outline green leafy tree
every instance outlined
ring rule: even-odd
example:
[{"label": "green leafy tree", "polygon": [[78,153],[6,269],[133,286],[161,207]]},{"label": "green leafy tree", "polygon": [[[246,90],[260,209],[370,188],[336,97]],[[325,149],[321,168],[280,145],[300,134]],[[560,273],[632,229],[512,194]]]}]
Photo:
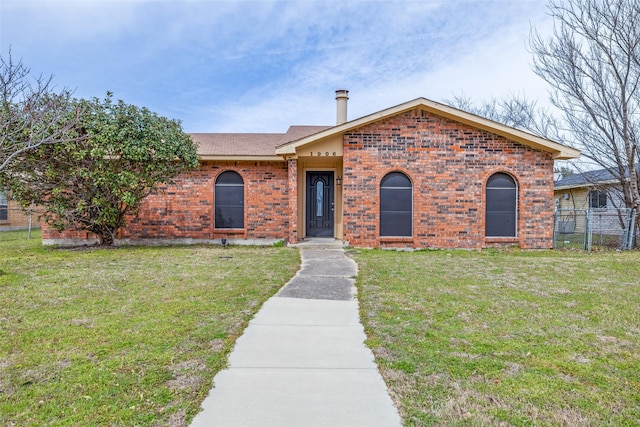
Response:
[{"label": "green leafy tree", "polygon": [[33,202],[44,208],[45,222],[59,231],[67,229],[85,230],[96,234],[104,245],[112,245],[118,229],[125,226],[127,215],[137,214],[143,199],[162,185],[170,182],[178,175],[198,165],[195,143],[182,131],[180,122],[161,117],[145,108],[141,108],[119,101],[114,103],[110,92],[105,99],[77,100],[78,107],[84,112],[75,129],[77,140],[51,145],[44,145],[19,157],[7,168],[5,176],[0,178],[0,182],[12,190],[13,197],[25,205]]}]

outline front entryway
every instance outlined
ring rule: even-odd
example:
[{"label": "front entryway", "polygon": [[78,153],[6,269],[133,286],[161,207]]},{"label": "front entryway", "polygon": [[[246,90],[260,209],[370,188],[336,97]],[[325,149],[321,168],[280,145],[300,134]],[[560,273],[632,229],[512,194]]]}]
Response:
[{"label": "front entryway", "polygon": [[335,208],[334,193],[334,171],[308,171],[306,175],[306,237],[334,237],[334,212]]}]

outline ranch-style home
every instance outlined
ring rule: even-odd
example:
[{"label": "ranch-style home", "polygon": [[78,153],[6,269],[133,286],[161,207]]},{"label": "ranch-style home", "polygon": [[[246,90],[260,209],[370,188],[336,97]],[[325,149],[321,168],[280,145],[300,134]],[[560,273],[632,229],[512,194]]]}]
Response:
[{"label": "ranch-style home", "polygon": [[[554,161],[579,157],[579,151],[560,144],[424,98],[420,98],[352,120],[347,120],[348,91],[340,90],[336,92],[338,122],[332,126],[291,126],[286,133],[251,134],[191,133],[199,148],[200,166],[198,170],[183,175],[157,193],[147,197],[137,218],[130,218],[128,226],[120,232],[120,243],[221,243],[223,238],[229,244],[267,244],[282,240],[294,244],[316,238],[331,238],[356,247],[408,248],[479,248],[514,245],[523,248],[551,248],[553,243],[553,220],[554,206],[553,171]],[[86,233],[57,233],[47,229],[42,234],[45,245],[90,242],[92,237]]]}]

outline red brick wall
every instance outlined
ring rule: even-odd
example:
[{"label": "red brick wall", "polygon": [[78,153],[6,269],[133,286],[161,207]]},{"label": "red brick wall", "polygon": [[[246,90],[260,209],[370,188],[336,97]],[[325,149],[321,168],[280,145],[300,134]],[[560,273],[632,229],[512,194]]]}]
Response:
[{"label": "red brick wall", "polygon": [[[474,248],[515,244],[525,248],[552,248],[553,218],[553,161],[550,155],[495,135],[416,109],[352,131],[344,136],[343,191],[344,237],[351,245],[361,247]],[[140,238],[233,239],[288,239],[293,243],[297,243],[297,199],[298,193],[297,160],[285,162],[204,162],[198,170],[180,177],[162,193],[150,195],[144,202],[138,218],[129,218],[129,226],[118,237],[134,239]],[[382,178],[391,171],[403,171],[413,181],[413,234],[412,238],[392,239],[379,237],[379,186]],[[517,181],[519,190],[517,235],[515,239],[485,239],[484,234],[485,185],[488,178],[495,172],[507,172]],[[217,175],[226,170],[234,170],[243,177],[245,185],[245,228],[239,231],[214,230],[214,183]],[[45,228],[43,238],[88,238],[87,233],[65,232],[62,236]]]},{"label": "red brick wall", "polygon": [[[215,239],[224,237],[234,239],[285,239],[289,228],[287,162],[247,162],[203,162],[198,170],[178,177],[174,184],[163,187],[163,191],[149,195],[144,201],[138,216],[128,218],[128,226],[120,232],[118,238],[137,239],[162,239],[166,238]],[[214,184],[216,178],[222,171],[231,170],[238,172],[244,180],[245,204],[245,228],[241,230],[214,230]],[[43,238],[48,239],[91,238],[90,234],[68,231],[60,234],[45,227]]]},{"label": "red brick wall", "polygon": [[[356,247],[479,248],[490,246],[516,244],[524,248],[552,248],[553,212],[553,161],[550,155],[527,147],[499,136],[419,110],[413,110],[355,130],[344,136],[343,190],[344,194],[344,238]],[[413,182],[413,237],[405,239],[379,239],[379,181],[388,173],[393,171],[405,172]],[[484,191],[486,180],[495,172],[507,172],[514,177],[519,187],[517,238],[487,240],[484,236]]]}]

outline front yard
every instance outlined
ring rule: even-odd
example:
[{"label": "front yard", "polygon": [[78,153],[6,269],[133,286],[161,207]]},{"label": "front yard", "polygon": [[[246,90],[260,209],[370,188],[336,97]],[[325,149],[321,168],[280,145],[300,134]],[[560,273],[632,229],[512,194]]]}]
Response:
[{"label": "front yard", "polygon": [[256,248],[185,247],[60,250],[40,247],[40,239],[0,241],[0,420],[0,426],[35,426],[133,426],[137,425],[182,426],[194,416],[211,386],[214,374],[225,366],[228,353],[248,322],[265,300],[276,292],[298,269],[299,252],[285,248]]},{"label": "front yard", "polygon": [[382,374],[407,426],[440,425],[556,425],[560,426],[615,425],[640,425],[640,252],[586,254],[555,251],[532,252],[514,251],[435,251],[408,253],[357,250],[354,255],[360,269],[358,285],[362,319]]},{"label": "front yard", "polygon": [[[586,254],[557,251],[429,251],[410,253],[370,250],[348,250],[359,264],[358,291],[362,319],[378,363],[406,425],[640,425],[640,252]],[[213,376],[223,367],[234,343],[263,301],[275,293],[297,270],[300,260],[297,250],[284,248],[224,248],[210,246],[65,250],[40,247],[40,240],[0,240],[0,414],[0,425],[38,426],[43,425],[182,426],[193,417],[210,388]]]}]

